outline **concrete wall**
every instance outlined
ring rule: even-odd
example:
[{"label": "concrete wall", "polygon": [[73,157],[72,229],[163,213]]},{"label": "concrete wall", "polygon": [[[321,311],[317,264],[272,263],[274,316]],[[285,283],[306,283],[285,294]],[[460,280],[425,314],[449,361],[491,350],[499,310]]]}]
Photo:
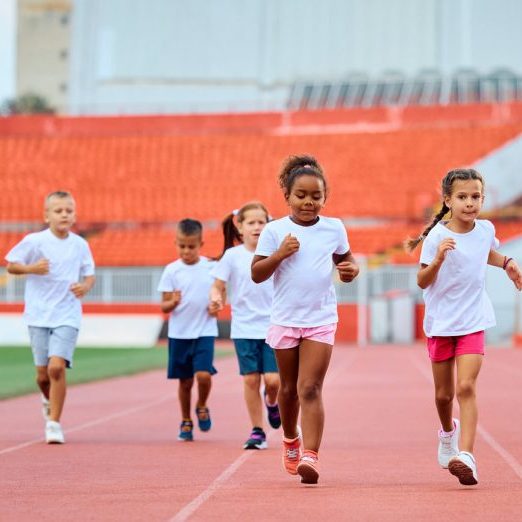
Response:
[{"label": "concrete wall", "polygon": [[378,75],[394,69],[413,76],[423,69],[437,69],[447,74],[461,68],[473,67],[483,74],[504,66],[522,74],[522,32],[518,30],[522,15],[522,2],[514,0],[325,0],[319,3],[313,0],[223,0],[218,2],[170,0],[75,0],[72,49],[70,109],[73,114],[100,113],[148,113],[283,109],[292,83],[298,80],[339,80],[354,72]]}]

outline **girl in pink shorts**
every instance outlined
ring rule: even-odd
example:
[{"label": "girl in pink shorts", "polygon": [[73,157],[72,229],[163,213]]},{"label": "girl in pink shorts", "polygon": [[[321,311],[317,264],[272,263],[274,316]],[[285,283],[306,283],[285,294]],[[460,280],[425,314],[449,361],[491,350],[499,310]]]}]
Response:
[{"label": "girl in pink shorts", "polygon": [[[456,169],[449,172],[442,181],[443,206],[431,223],[418,238],[409,240],[407,244],[410,252],[423,240],[420,260],[421,266],[417,277],[418,285],[422,288],[425,305],[424,330],[428,340],[427,345],[435,386],[435,401],[441,425],[438,435],[438,461],[441,467],[448,469],[464,485],[478,484],[477,466],[473,452],[477,426],[476,384],[484,353],[484,330],[495,325],[494,311],[485,290],[486,268],[488,264],[503,268],[518,290],[522,289],[522,273],[514,260],[495,251],[498,245],[493,224],[489,221],[477,219],[482,206],[484,195],[484,183],[480,174],[472,169]],[[455,391],[460,409],[460,420],[453,417],[453,400]],[[451,216],[447,222],[441,220],[449,211]]]},{"label": "girl in pink shorts", "polygon": [[[287,159],[278,178],[291,212],[290,216],[268,223],[261,233],[252,264],[252,279],[259,284],[274,275],[274,293],[271,312],[271,323],[267,336],[267,343],[275,349],[281,384],[278,397],[283,431],[283,466],[288,473],[300,476],[303,483],[317,483],[319,475],[318,458],[324,423],[324,413],[322,401],[322,385],[329,364],[338,319],[336,297],[332,279],[332,268],[336,265],[341,281],[350,282],[357,276],[359,269],[350,250],[345,227],[339,219],[319,216],[327,196],[327,184],[322,170],[315,158],[308,156],[297,156]],[[301,408],[302,436],[299,432],[297,424]]]}]

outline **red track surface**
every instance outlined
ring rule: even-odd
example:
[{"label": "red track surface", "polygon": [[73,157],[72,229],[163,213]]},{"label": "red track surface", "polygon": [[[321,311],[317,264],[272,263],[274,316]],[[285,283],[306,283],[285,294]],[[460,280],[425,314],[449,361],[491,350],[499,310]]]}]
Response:
[{"label": "red track surface", "polygon": [[371,521],[438,520],[508,521],[521,520],[522,496],[522,349],[489,349],[479,383],[480,428],[475,452],[479,466],[480,484],[471,488],[461,487],[453,476],[439,468],[436,461],[437,421],[433,402],[429,363],[422,347],[408,348],[379,347],[360,349],[337,346],[325,387],[326,427],[321,456],[320,485],[306,487],[280,469],[279,432],[271,432],[269,450],[246,452],[240,448],[249,430],[234,358],[219,361],[210,404],[215,427],[207,435],[197,432],[194,443],[175,442],[179,417],[174,382],[167,382],[162,371],[70,388],[63,421],[68,442],[63,446],[48,446],[41,442],[43,424],[36,395],[0,402],[0,519],[4,521],[47,520],[103,521],[234,520],[364,520]]}]

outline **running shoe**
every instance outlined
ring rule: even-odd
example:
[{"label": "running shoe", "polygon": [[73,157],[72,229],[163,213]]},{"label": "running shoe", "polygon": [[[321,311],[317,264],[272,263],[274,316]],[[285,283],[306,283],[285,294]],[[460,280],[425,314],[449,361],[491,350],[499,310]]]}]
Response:
[{"label": "running shoe", "polygon": [[178,436],[178,440],[181,441],[192,441],[193,439],[193,422],[190,420],[183,420],[180,425],[180,431]]},{"label": "running shoe", "polygon": [[283,454],[282,459],[284,468],[289,474],[293,475],[297,475],[297,466],[301,457],[302,452],[301,445],[301,432],[299,426],[297,429],[298,433],[298,437],[294,439],[287,439],[283,437]]},{"label": "running shoe", "polygon": [[195,411],[197,416],[198,422],[198,426],[200,430],[205,432],[210,430],[212,425],[209,410],[207,407],[196,407]]},{"label": "running shoe", "polygon": [[248,440],[244,444],[243,448],[249,450],[262,449],[266,449],[267,447],[266,434],[262,429],[258,427],[254,427]]},{"label": "running shoe", "polygon": [[319,472],[318,457],[316,452],[311,450],[305,450],[298,463],[297,468],[297,472],[301,477],[301,482],[307,484],[317,484],[319,476]]},{"label": "running shoe", "polygon": [[470,486],[478,484],[478,474],[475,459],[471,453],[464,451],[460,451],[458,455],[450,460],[448,466],[450,473],[458,478],[461,484]]},{"label": "running shoe", "polygon": [[449,435],[445,435],[442,429],[439,430],[438,461],[442,468],[447,469],[450,459],[459,455],[459,450],[458,446],[460,431],[460,423],[458,419],[453,419],[454,429]]},{"label": "running shoe", "polygon": [[278,404],[273,405],[269,405],[267,401],[267,395],[265,389],[264,395],[264,399],[265,405],[267,409],[267,418],[269,423],[272,428],[277,429],[281,426],[281,419]]},{"label": "running shoe", "polygon": [[41,397],[42,405],[42,414],[45,421],[49,421],[50,419],[50,402],[42,393]]},{"label": "running shoe", "polygon": [[65,439],[60,423],[50,420],[46,422],[45,437],[46,443],[51,444],[61,444],[65,443]]}]

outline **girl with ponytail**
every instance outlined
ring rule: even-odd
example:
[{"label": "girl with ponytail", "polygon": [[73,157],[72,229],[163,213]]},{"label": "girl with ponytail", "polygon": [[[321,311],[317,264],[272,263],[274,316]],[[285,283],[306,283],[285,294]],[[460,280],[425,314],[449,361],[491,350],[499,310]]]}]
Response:
[{"label": "girl with ponytail", "polygon": [[[490,221],[478,219],[484,197],[484,182],[481,175],[474,169],[456,169],[449,171],[442,181],[443,207],[418,238],[407,240],[406,247],[411,251],[423,240],[417,283],[422,288],[425,305],[424,327],[435,386],[435,402],[441,425],[438,435],[438,462],[441,467],[447,469],[464,485],[478,484],[477,466],[473,452],[477,423],[476,384],[484,354],[484,330],[495,325],[494,311],[485,290],[486,264],[503,268],[518,290],[522,289],[522,273],[514,260],[495,251],[498,246],[494,226]],[[453,417],[453,401],[455,393],[460,407],[460,420]],[[441,219],[449,213],[447,222]]]},{"label": "girl with ponytail", "polygon": [[[214,279],[210,297],[212,303],[220,310],[225,303],[228,290],[232,310],[231,333],[238,360],[240,373],[243,377],[243,388],[245,401],[251,424],[251,434],[244,444],[244,449],[265,449],[267,445],[263,419],[263,404],[266,409],[268,422],[272,428],[278,428],[281,423],[277,401],[279,386],[279,377],[273,349],[265,343],[265,339],[269,325],[273,288],[272,278],[261,285],[255,285],[250,276],[250,267],[261,231],[269,220],[268,211],[262,203],[253,201],[229,214],[222,223],[224,238],[224,248],[220,259],[212,272]],[[259,393],[262,382],[264,386],[264,394]]]}]

